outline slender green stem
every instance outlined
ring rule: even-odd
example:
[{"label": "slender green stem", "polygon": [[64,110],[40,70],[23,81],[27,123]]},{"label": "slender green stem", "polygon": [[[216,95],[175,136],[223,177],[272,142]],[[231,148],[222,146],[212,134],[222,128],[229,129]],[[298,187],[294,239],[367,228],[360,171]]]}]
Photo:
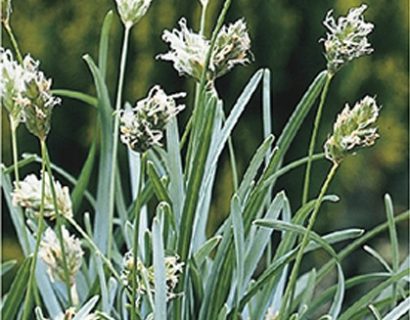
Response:
[{"label": "slender green stem", "polygon": [[[16,188],[19,188],[19,184],[20,178],[19,179],[18,158],[18,152],[17,135],[16,137],[18,123],[10,116],[9,121],[10,119],[10,127],[12,142],[12,143],[13,165],[16,185]],[[22,229],[23,240],[26,248],[29,250],[30,246],[29,244],[27,230],[25,226]],[[23,222],[24,220],[24,214],[23,212]]]},{"label": "slender green stem", "polygon": [[140,215],[142,204],[140,200],[140,195],[142,191],[144,183],[145,170],[146,158],[146,152],[141,157],[141,166],[139,182],[136,199],[136,205],[134,211],[134,223],[133,246],[133,258],[132,281],[132,290],[131,313],[131,320],[136,320],[138,314],[137,313],[136,303],[137,297],[137,281],[136,277],[139,249],[139,245],[138,241],[139,237],[139,227]]},{"label": "slender green stem", "polygon": [[201,14],[200,25],[200,34],[203,35],[204,35],[205,29],[206,17],[206,13],[208,6],[208,1],[205,1],[203,5],[202,6]]},{"label": "slender green stem", "polygon": [[[303,256],[304,251],[309,241],[309,237],[311,230],[312,230],[322,203],[323,198],[326,193],[333,178],[338,168],[338,163],[334,163],[327,176],[323,184],[321,189],[312,214],[309,220],[307,229],[304,235],[293,266],[289,282],[286,289],[279,313],[280,320],[287,320],[290,311],[288,308],[288,304],[287,302],[292,300],[296,283],[298,273],[299,269]],[[289,307],[291,304],[289,302]]]},{"label": "slender green stem", "polygon": [[309,196],[310,177],[311,173],[312,159],[316,142],[319,127],[322,113],[325,102],[332,77],[332,73],[328,73],[325,85],[322,92],[319,105],[314,122],[314,126],[309,146],[309,150],[308,155],[309,159],[306,167],[304,184],[302,200],[302,205],[306,204]]},{"label": "slender green stem", "polygon": [[31,297],[34,283],[36,267],[37,259],[41,240],[44,227],[44,215],[45,193],[45,173],[46,155],[46,151],[45,140],[40,141],[41,146],[42,162],[42,177],[41,196],[39,217],[37,234],[36,237],[36,241],[33,255],[33,259],[30,268],[30,272],[26,294],[25,299],[22,319],[25,320],[29,319],[31,308]]},{"label": "slender green stem", "polygon": [[22,64],[23,62],[23,60],[20,49],[19,49],[17,41],[14,35],[8,20],[4,21],[3,20],[3,25],[10,39],[12,45],[17,57],[19,63]]},{"label": "slender green stem", "polygon": [[117,160],[118,139],[119,131],[119,112],[121,108],[122,100],[122,95],[127,55],[127,51],[131,27],[127,26],[125,27],[124,36],[121,56],[120,67],[120,71],[118,83],[117,95],[115,109],[114,131],[113,134],[112,162],[111,166],[109,188],[110,188],[109,197],[108,218],[109,220],[108,224],[110,229],[108,231],[108,240],[107,255],[109,259],[111,255],[112,239],[112,231],[114,211],[114,202],[115,176]]},{"label": "slender green stem", "polygon": [[9,121],[10,119],[10,127],[12,142],[13,165],[14,168],[15,180],[18,185],[20,178],[19,180],[18,160],[18,148],[16,136],[17,125],[16,121],[14,121],[13,117],[10,116]]},{"label": "slender green stem", "polygon": [[56,216],[57,236],[60,243],[61,251],[62,255],[64,276],[64,281],[66,285],[67,295],[70,308],[73,304],[73,299],[71,293],[71,289],[72,285],[71,283],[67,260],[66,250],[65,248],[65,244],[62,231],[62,216],[61,218],[62,213],[59,212],[58,204],[54,181],[51,168],[49,155],[48,154],[47,148],[45,145],[46,161],[46,169],[48,173],[50,186],[55,214]]}]

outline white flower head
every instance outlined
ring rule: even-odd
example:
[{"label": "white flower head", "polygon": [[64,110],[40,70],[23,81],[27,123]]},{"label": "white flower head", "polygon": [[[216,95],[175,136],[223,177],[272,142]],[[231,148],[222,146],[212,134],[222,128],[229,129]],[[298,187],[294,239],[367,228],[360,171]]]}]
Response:
[{"label": "white flower head", "polygon": [[185,18],[181,18],[178,23],[181,30],[175,29],[171,31],[165,30],[162,37],[165,42],[169,43],[170,49],[168,53],[158,55],[157,58],[164,60],[173,62],[175,68],[180,75],[188,75],[198,80],[200,80],[205,64],[206,56],[210,46],[209,41],[205,39],[202,35],[195,33],[187,28],[187,23]]},{"label": "white flower head", "polygon": [[[29,216],[33,216],[34,218],[38,218],[40,214],[42,187],[42,180],[37,178],[35,174],[30,174],[23,180],[15,184],[12,194],[12,201],[14,206],[19,206],[25,209]],[[53,179],[54,183],[54,187],[56,194],[58,213],[67,218],[71,218],[73,216],[71,200],[68,187],[62,185]],[[52,219],[52,220],[56,218],[56,212],[53,200],[49,176],[46,171],[45,176],[44,214],[44,217]]]},{"label": "white flower head", "polygon": [[152,0],[115,0],[117,5],[118,11],[122,21],[126,27],[130,28],[140,20],[146,13],[150,5]]},{"label": "white flower head", "polygon": [[375,25],[364,21],[363,13],[368,8],[364,4],[359,7],[350,9],[346,17],[339,17],[337,21],[332,15],[332,9],[328,12],[323,23],[325,27],[329,30],[325,39],[320,40],[324,42],[325,56],[327,60],[328,70],[333,73],[337,72],[342,66],[350,61],[363,55],[369,54],[373,52],[371,45],[368,41],[367,37],[372,31]]},{"label": "white flower head", "polygon": [[[52,281],[59,280],[64,281],[65,279],[63,256],[61,245],[56,233],[51,228],[47,228],[40,243],[39,255],[48,267],[47,271]],[[62,226],[62,236],[64,244],[65,259],[66,259],[70,283],[72,286],[75,282],[75,277],[81,266],[82,262],[82,258],[84,253],[82,249],[80,240],[73,235],[70,235],[64,226]]]},{"label": "white flower head", "polygon": [[348,154],[352,154],[359,148],[367,147],[373,145],[379,136],[376,127],[372,126],[378,118],[380,107],[378,107],[374,98],[366,95],[361,101],[357,102],[352,110],[347,103],[343,110],[338,116],[333,129],[333,135],[329,137],[325,144],[325,154],[328,159],[335,163],[341,162]]},{"label": "white flower head", "polygon": [[10,50],[0,47],[0,97],[3,105],[9,113],[11,118],[16,125],[24,120],[24,115],[22,111],[22,105],[17,101],[21,101],[23,95],[26,89],[26,83],[30,78],[30,73],[25,72],[24,68],[16,61],[14,60],[13,55]]},{"label": "white flower head", "polygon": [[185,97],[186,93],[179,93],[168,95],[158,86],[154,86],[149,92],[147,97],[137,102],[136,106],[132,109],[126,109],[121,113],[120,123],[121,141],[135,151],[139,152],[143,152],[155,146],[161,146],[160,142],[163,137],[163,132],[170,119],[178,114],[186,106],[182,105],[177,105],[175,99]]},{"label": "white flower head", "polygon": [[30,55],[26,55],[23,61],[23,67],[27,75],[25,80],[26,88],[21,98],[18,103],[22,105],[25,118],[25,123],[28,130],[40,139],[45,139],[49,132],[51,127],[51,117],[53,109],[55,106],[61,103],[61,99],[52,95],[51,90],[52,79],[47,79],[43,72],[39,70],[39,61],[34,60]]},{"label": "white flower head", "polygon": [[[167,287],[167,299],[173,299],[178,295],[174,292],[179,280],[179,276],[183,271],[184,262],[178,262],[179,258],[178,256],[167,256],[165,259],[166,283]],[[139,295],[141,296],[146,294],[148,290],[154,294],[155,293],[154,280],[154,266],[146,267],[138,257],[137,262],[137,267],[135,271],[136,277],[136,282]],[[131,251],[124,256],[123,263],[122,277],[124,286],[131,287],[132,283],[132,278],[134,267],[134,257]],[[143,274],[145,274],[148,280],[148,289],[143,279]]]},{"label": "white flower head", "polygon": [[212,56],[212,61],[215,71],[215,78],[222,76],[232,69],[235,65],[239,64],[243,65],[249,63],[251,41],[247,29],[244,19],[240,19],[235,22],[227,26],[223,26],[219,32],[215,43],[215,47]]},{"label": "white flower head", "polygon": [[[187,27],[186,19],[182,17],[178,23],[181,30],[175,29],[171,31],[165,30],[162,37],[165,42],[169,43],[170,49],[168,53],[158,55],[157,58],[173,62],[174,68],[178,71],[180,75],[188,75],[199,81],[205,68],[206,58],[211,46],[209,41],[201,35],[194,32]],[[244,20],[240,19],[234,23],[227,26],[222,27],[217,36],[214,47],[212,51],[208,68],[207,80],[212,81],[230,71],[235,65],[249,63],[250,45],[250,38]]]}]

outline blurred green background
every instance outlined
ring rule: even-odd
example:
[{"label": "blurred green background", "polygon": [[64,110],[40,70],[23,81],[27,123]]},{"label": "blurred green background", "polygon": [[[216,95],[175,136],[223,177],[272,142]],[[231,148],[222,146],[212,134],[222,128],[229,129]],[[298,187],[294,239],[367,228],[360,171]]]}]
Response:
[{"label": "blurred green background", "polygon": [[[330,190],[341,197],[341,202],[323,207],[316,227],[319,232],[327,232],[348,227],[361,227],[367,230],[385,220],[383,197],[387,191],[393,196],[396,214],[409,207],[409,138],[408,134],[409,102],[409,5],[407,0],[365,1],[369,8],[364,16],[376,26],[369,39],[375,50],[373,55],[360,58],[341,70],[332,82],[319,135],[318,153],[331,128],[333,121],[346,102],[352,104],[366,94],[377,95],[378,102],[383,106],[379,123],[381,138],[374,147],[364,151],[344,162]],[[252,74],[261,67],[268,67],[272,73],[272,109],[274,132],[278,135],[298,101],[316,74],[326,66],[319,39],[326,33],[322,21],[328,10],[333,8],[336,15],[345,14],[350,7],[361,5],[360,1],[341,0],[337,1],[233,0],[227,19],[229,23],[244,16],[251,36],[255,62],[245,67],[238,67],[217,81],[217,87],[228,111]],[[41,61],[41,67],[49,77],[53,78],[53,87],[71,89],[94,94],[92,79],[82,58],[86,52],[96,59],[100,29],[105,13],[111,9],[115,10],[114,0],[97,0],[91,1],[15,0],[11,23],[23,52],[31,54]],[[161,39],[162,30],[175,27],[180,17],[186,16],[189,24],[198,31],[200,10],[199,0],[154,0],[147,14],[132,32],[127,66],[124,98],[132,103],[145,96],[151,85],[160,84],[169,93],[183,90],[188,92],[187,110],[180,115],[181,128],[186,121],[192,107],[194,82],[179,76],[170,63],[154,60],[157,54],[167,51],[167,46]],[[95,109],[70,99],[64,99],[62,106],[55,108],[53,126],[48,142],[52,160],[74,175],[78,175],[94,135]],[[239,125],[235,130],[233,142],[237,150],[239,172],[243,171],[262,138],[261,92],[259,90],[249,105]],[[214,228],[227,211],[232,187],[228,157],[224,155],[220,165],[210,228]],[[122,32],[122,27],[117,15],[112,28],[108,69],[108,84],[114,99]],[[277,190],[285,189],[295,211],[299,207],[301,195],[304,169],[299,169],[278,181]],[[3,232],[3,260],[21,257],[7,209],[2,214]],[[313,111],[309,116],[286,158],[287,162],[305,155],[312,127]],[[344,266],[348,274],[380,269],[378,265],[361,250]],[[21,126],[18,135],[21,152],[39,152],[36,140]],[[7,117],[2,117],[3,162],[11,164],[10,140]],[[312,193],[316,193],[330,164],[325,161],[314,164]],[[206,30],[209,35],[221,6],[222,0],[211,0]],[[371,243],[389,260],[390,252],[386,234]],[[403,258],[408,251],[408,224],[401,224],[399,230]],[[314,257],[320,265],[327,258],[323,253]],[[38,165],[23,170],[23,176],[30,171],[38,172]],[[8,40],[3,33],[3,46],[9,46]]]}]

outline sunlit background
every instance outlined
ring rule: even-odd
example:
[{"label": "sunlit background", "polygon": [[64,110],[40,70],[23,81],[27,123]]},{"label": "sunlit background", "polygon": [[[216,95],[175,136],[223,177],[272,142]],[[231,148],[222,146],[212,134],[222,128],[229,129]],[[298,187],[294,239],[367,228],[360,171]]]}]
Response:
[{"label": "sunlit background", "polygon": [[[409,207],[409,149],[408,129],[409,109],[409,76],[408,69],[409,9],[407,0],[365,1],[370,6],[365,15],[367,20],[375,23],[375,31],[369,36],[375,52],[352,63],[340,71],[332,82],[319,135],[317,152],[321,152],[321,147],[329,132],[336,115],[347,101],[352,104],[367,94],[376,95],[382,107],[379,125],[381,138],[375,146],[344,162],[330,190],[341,197],[340,203],[323,206],[316,227],[319,232],[328,232],[348,227],[360,227],[367,230],[386,220],[383,199],[385,192],[392,194],[396,214]],[[336,15],[345,14],[350,7],[359,5],[363,2],[342,0],[336,1],[234,0],[226,20],[230,22],[245,16],[253,43],[254,62],[245,67],[238,67],[216,82],[227,113],[250,76],[261,67],[270,68],[272,75],[272,118],[275,136],[279,135],[291,112],[311,81],[326,65],[319,40],[325,33],[322,21],[327,11],[333,8]],[[116,7],[113,0],[77,1],[25,0],[14,1],[11,22],[22,51],[30,54],[41,61],[41,67],[54,82],[52,87],[70,89],[95,94],[92,80],[82,56],[87,52],[96,59],[101,25],[107,11]],[[147,14],[132,32],[126,75],[125,99],[132,103],[145,96],[151,85],[160,84],[167,92],[188,91],[187,108],[180,116],[180,128],[184,126],[191,111],[194,85],[193,80],[178,76],[170,63],[155,60],[155,56],[166,51],[167,47],[161,39],[162,30],[175,27],[180,17],[185,16],[193,29],[198,30],[200,9],[198,0],[154,0]],[[93,137],[96,113],[91,107],[66,98],[61,106],[55,109],[52,130],[48,140],[52,161],[74,175],[78,175]],[[257,91],[234,134],[233,142],[236,147],[240,174],[262,139],[261,91]],[[229,162],[226,154],[220,166],[209,228],[214,229],[228,209],[232,186]],[[107,79],[113,101],[115,93],[122,29],[119,19],[115,17],[111,37]],[[304,169],[299,169],[278,181],[277,190],[285,189],[294,211],[300,206]],[[21,254],[8,213],[3,204],[3,222],[2,260],[21,259]],[[305,156],[312,125],[313,111],[306,121],[286,158],[286,162]],[[381,268],[363,251],[358,251],[344,267],[348,275]],[[21,126],[18,132],[20,152],[39,153],[37,141]],[[7,118],[2,116],[2,150],[4,163],[11,165],[11,150]],[[324,161],[314,164],[312,192],[316,194],[330,163]],[[389,262],[390,252],[387,232],[371,243]],[[221,6],[222,0],[211,0],[206,30],[209,35]],[[403,259],[407,252],[408,224],[398,225]],[[323,252],[313,256],[312,263],[322,264],[327,257]],[[32,171],[38,173],[39,166],[31,166],[22,170],[22,176]],[[3,34],[3,46],[10,46],[7,37]],[[7,278],[2,289],[7,290]],[[121,145],[121,152],[125,153],[125,147]]]}]

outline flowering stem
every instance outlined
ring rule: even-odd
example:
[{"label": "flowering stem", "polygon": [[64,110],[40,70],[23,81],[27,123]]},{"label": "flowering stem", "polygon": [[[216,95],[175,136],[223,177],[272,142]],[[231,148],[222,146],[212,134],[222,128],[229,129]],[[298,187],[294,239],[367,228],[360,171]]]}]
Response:
[{"label": "flowering stem", "polygon": [[109,220],[108,225],[110,229],[108,231],[108,242],[107,253],[108,259],[111,255],[112,231],[111,229],[113,225],[114,197],[116,164],[117,162],[118,139],[119,131],[119,118],[118,114],[121,108],[122,100],[122,95],[126,62],[128,44],[129,40],[129,36],[131,28],[130,26],[125,26],[124,36],[121,56],[120,67],[120,72],[119,76],[117,93],[115,109],[115,115],[113,137],[113,141],[112,158],[110,176],[109,189],[110,187],[109,197],[108,218]]},{"label": "flowering stem", "polygon": [[288,305],[287,301],[291,301],[293,297],[295,287],[298,273],[299,269],[303,256],[304,251],[308,243],[310,233],[313,228],[318,213],[324,196],[327,191],[330,184],[337,170],[339,165],[338,163],[334,163],[329,172],[323,184],[316,202],[305,233],[304,234],[300,247],[297,254],[295,263],[294,263],[290,277],[289,283],[286,289],[283,300],[282,299],[279,315],[279,320],[288,320],[288,313],[290,312],[291,302],[289,304],[289,308],[286,306]]},{"label": "flowering stem", "polygon": [[326,98],[329,86],[333,75],[330,73],[327,74],[327,79],[322,92],[320,101],[319,105],[314,122],[314,126],[309,146],[309,150],[308,157],[309,157],[306,168],[302,200],[302,205],[306,204],[309,196],[310,177],[311,173],[312,159],[315,146],[316,142],[317,135],[320,123],[322,112]]},{"label": "flowering stem", "polygon": [[45,193],[45,175],[46,153],[46,148],[44,140],[40,140],[42,159],[42,168],[41,172],[42,176],[41,196],[39,217],[38,228],[36,237],[36,241],[33,255],[33,259],[30,268],[30,272],[26,294],[25,299],[22,319],[26,320],[29,318],[31,309],[31,297],[34,283],[36,266],[38,253],[43,231],[44,227],[44,215]]},{"label": "flowering stem", "polygon": [[204,3],[202,3],[201,17],[200,24],[200,34],[203,35],[204,35],[205,29],[206,17],[206,13],[208,5],[208,1],[204,1]]},{"label": "flowering stem", "polygon": [[21,64],[23,63],[23,59],[20,51],[18,45],[17,41],[13,33],[8,20],[4,21],[3,20],[3,25],[10,39],[10,40],[15,52],[19,63]]},{"label": "flowering stem", "polygon": [[131,313],[131,320],[136,320],[137,318],[138,311],[136,307],[137,293],[137,283],[136,279],[137,275],[136,272],[138,260],[138,252],[139,246],[138,242],[139,236],[139,226],[141,207],[140,194],[142,190],[144,182],[145,169],[146,161],[146,153],[143,153],[141,157],[141,166],[139,182],[136,199],[136,204],[134,212],[134,223],[133,246],[133,258],[132,281],[132,290]]},{"label": "flowering stem", "polygon": [[74,305],[73,304],[73,300],[71,294],[71,284],[68,266],[67,261],[65,246],[62,231],[62,226],[61,213],[59,212],[56,192],[52,173],[51,169],[50,160],[46,146],[45,145],[46,161],[46,169],[48,173],[51,192],[52,196],[53,204],[56,216],[57,226],[57,234],[60,244],[62,256],[63,263],[64,279],[66,285],[68,301],[70,306]]},{"label": "flowering stem", "polygon": [[[16,185],[16,188],[19,188],[19,179],[18,158],[18,152],[17,135],[16,137],[17,129],[17,124],[15,120],[10,116],[9,121],[10,119],[10,127],[12,142],[12,143],[13,165]],[[23,227],[23,233],[22,231],[23,236],[23,240],[25,244],[25,248],[26,247],[28,251],[30,247],[28,239],[27,231],[26,227]],[[24,220],[24,214],[23,212],[23,222]]]},{"label": "flowering stem", "polygon": [[17,127],[16,123],[12,117],[10,115],[10,124],[12,143],[13,163],[14,168],[15,180],[18,185],[19,181],[19,172],[17,162],[18,164],[18,149],[16,135],[16,131]]}]

